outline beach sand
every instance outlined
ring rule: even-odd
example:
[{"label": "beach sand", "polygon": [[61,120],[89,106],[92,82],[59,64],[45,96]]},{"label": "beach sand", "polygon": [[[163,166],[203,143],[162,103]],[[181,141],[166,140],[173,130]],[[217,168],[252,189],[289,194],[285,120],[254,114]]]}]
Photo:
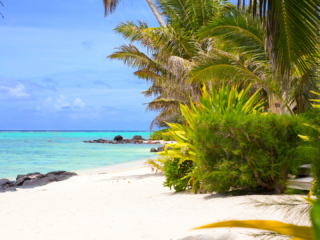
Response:
[{"label": "beach sand", "polygon": [[[81,175],[65,181],[51,183],[45,186],[31,189],[20,189],[16,192],[9,192],[0,194],[0,240],[40,239],[97,240],[115,239],[124,240],[143,239],[168,240],[173,239],[193,240],[255,239],[247,234],[258,232],[235,228],[218,229],[190,230],[191,228],[218,221],[235,219],[239,220],[250,219],[257,219],[276,220],[295,223],[297,219],[284,219],[284,214],[280,212],[275,212],[273,208],[265,209],[254,207],[251,199],[278,199],[283,196],[229,196],[217,194],[201,194],[177,193],[163,186],[164,176],[160,174],[154,174],[149,167],[140,167],[131,165],[131,169],[124,169],[123,166],[117,169],[106,168],[89,172],[79,171]],[[288,196],[293,199],[301,196]],[[136,164],[142,166],[142,161]]]}]

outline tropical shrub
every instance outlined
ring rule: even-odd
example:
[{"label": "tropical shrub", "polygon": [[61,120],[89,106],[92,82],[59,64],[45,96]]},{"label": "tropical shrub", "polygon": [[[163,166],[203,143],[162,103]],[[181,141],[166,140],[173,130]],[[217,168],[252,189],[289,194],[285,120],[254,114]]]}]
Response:
[{"label": "tropical shrub", "polygon": [[[314,184],[311,192],[309,193],[311,194],[315,193],[319,198],[320,194],[320,138],[320,104],[312,104],[313,108],[309,109],[304,115],[310,122],[309,124],[305,123],[306,126],[309,127],[310,131],[308,135],[299,135],[302,139],[308,143],[306,146],[301,147],[300,152],[304,155],[308,155],[309,159],[312,164],[312,171],[314,178]],[[313,102],[320,102],[320,99],[314,99]],[[320,93],[315,92],[311,92],[317,95],[320,95]]]},{"label": "tropical shrub", "polygon": [[267,190],[276,190],[276,192],[281,193],[285,190],[287,175],[296,173],[298,166],[304,163],[310,163],[307,155],[299,154],[299,147],[306,144],[298,137],[298,133],[306,132],[306,128],[303,124],[305,121],[304,117],[296,116],[265,114],[251,114],[235,113],[231,112],[224,115],[214,113],[203,116],[195,128],[194,141],[199,161],[199,169],[202,173],[202,179],[205,188],[211,191],[227,191],[231,188],[234,189],[255,190],[259,188],[263,188]]},{"label": "tropical shrub", "polygon": [[178,166],[179,160],[180,159],[176,158],[174,159],[169,159],[164,162],[163,170],[164,168],[164,174],[166,178],[166,182],[165,180],[164,185],[166,187],[172,188],[172,187],[177,191],[183,191],[187,189],[189,184],[190,177],[186,176],[192,171],[193,165],[192,161],[186,161],[179,165]]},{"label": "tropical shrub", "polygon": [[164,166],[163,168],[164,163],[166,160],[158,158],[159,159],[149,159],[143,164],[149,165],[151,168],[153,172],[154,170],[156,174],[158,171],[162,171],[160,172],[164,173]]},{"label": "tropical shrub", "polygon": [[[212,85],[210,94],[204,85],[203,89],[202,96],[199,96],[199,104],[190,101],[191,109],[186,106],[180,105],[181,111],[186,120],[186,125],[178,124],[168,124],[171,130],[168,133],[178,142],[175,144],[167,144],[164,152],[160,152],[159,155],[165,155],[167,159],[172,159],[179,158],[178,166],[185,161],[189,160],[193,161],[194,166],[193,168],[193,172],[188,174],[192,180],[193,191],[197,193],[197,188],[201,180],[202,173],[198,170],[199,161],[196,148],[194,144],[194,139],[196,138],[197,130],[196,125],[206,116],[213,114],[223,115],[230,112],[234,112],[247,114],[259,112],[264,107],[264,102],[259,100],[259,90],[251,96],[248,101],[247,94],[251,86],[250,84],[245,90],[238,92],[236,87],[223,84],[221,89],[217,92]],[[168,150],[168,146],[173,149]]]},{"label": "tropical shrub", "polygon": [[158,140],[173,141],[174,139],[169,135],[163,135],[163,133],[167,133],[169,130],[170,129],[166,128],[164,129],[163,129],[156,131],[151,132],[149,138],[152,140]]}]

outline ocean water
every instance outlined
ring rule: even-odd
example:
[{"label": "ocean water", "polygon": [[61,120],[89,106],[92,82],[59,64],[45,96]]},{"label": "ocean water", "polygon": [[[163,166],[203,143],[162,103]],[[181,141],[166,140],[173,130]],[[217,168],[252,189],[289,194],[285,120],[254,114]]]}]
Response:
[{"label": "ocean water", "polygon": [[156,156],[150,152],[150,147],[157,147],[157,145],[139,144],[110,144],[88,143],[83,143],[84,140],[93,140],[101,138],[103,139],[112,140],[116,135],[120,135],[124,138],[131,138],[135,135],[139,135],[147,139],[149,136],[149,132],[94,132],[90,131],[82,132],[65,132],[53,131],[43,132],[19,131],[11,132],[2,131],[0,134],[0,178],[13,178],[20,174],[25,174],[31,172],[37,172],[46,173],[50,171],[62,170],[71,171],[105,166],[145,159]]}]

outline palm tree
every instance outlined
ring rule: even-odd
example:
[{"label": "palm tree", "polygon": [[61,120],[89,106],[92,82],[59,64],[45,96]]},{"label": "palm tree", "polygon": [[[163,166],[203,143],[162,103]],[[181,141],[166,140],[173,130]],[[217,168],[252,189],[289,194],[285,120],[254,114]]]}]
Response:
[{"label": "palm tree", "polygon": [[[251,13],[253,18],[259,18],[262,25],[265,36],[265,51],[269,54],[270,64],[274,73],[277,72],[280,77],[282,90],[284,91],[287,102],[289,97],[289,76],[297,69],[302,73],[309,71],[309,64],[316,65],[318,58],[318,34],[320,21],[319,12],[320,0],[301,0],[297,1],[285,0],[249,0],[247,11]],[[241,9],[241,1],[238,0],[238,8]],[[243,0],[243,9],[247,1]]]},{"label": "palm tree", "polygon": [[[272,64],[270,60],[270,55],[265,53],[265,46],[266,38],[258,16],[252,20],[252,14],[248,11],[246,12],[233,9],[222,14],[217,17],[213,17],[210,22],[204,25],[197,34],[201,40],[206,39],[211,39],[215,44],[210,48],[210,52],[204,52],[201,56],[192,70],[190,80],[195,81],[221,81],[226,80],[231,81],[254,82],[256,86],[263,87],[266,93],[270,96],[275,95],[291,113],[290,105],[295,101],[298,105],[298,112],[304,112],[301,99],[308,99],[305,97],[310,96],[309,89],[317,89],[316,83],[319,79],[317,74],[318,70],[317,65],[308,61],[307,68],[302,72],[297,65],[287,74],[287,85],[291,91],[286,93],[286,89],[283,89],[282,74],[278,71],[272,71]],[[302,59],[307,63],[308,59]]]},{"label": "palm tree", "polygon": [[[309,58],[308,51],[294,43],[287,42],[286,46],[307,54],[300,59],[304,63],[295,64],[297,54],[286,59],[290,64],[290,69],[285,69],[286,75],[283,75],[281,66],[286,66],[283,62],[275,67],[272,52],[267,44],[268,39],[263,21],[268,12],[261,16],[253,13],[254,6],[249,7],[246,11],[240,10],[222,0],[205,0],[201,1],[189,0],[159,0],[159,9],[166,18],[168,23],[166,27],[150,28],[143,21],[136,24],[132,22],[121,23],[115,30],[130,42],[130,44],[121,46],[116,53],[110,55],[109,58],[121,60],[127,65],[137,69],[135,75],[147,81],[152,81],[152,86],[142,94],[156,98],[152,102],[148,103],[147,110],[157,110],[161,112],[151,125],[158,124],[167,119],[177,119],[180,114],[179,103],[190,104],[189,97],[196,103],[202,85],[214,85],[218,86],[224,81],[235,83],[240,87],[245,87],[252,83],[251,93],[262,86],[262,97],[271,100],[275,95],[287,109],[292,113],[290,106],[294,101],[298,104],[298,112],[304,112],[304,102],[308,97],[310,89],[316,89],[317,76],[318,68],[314,61],[314,54]],[[140,51],[135,43],[147,49],[147,53]],[[287,37],[291,38],[293,33],[289,32]]]},{"label": "palm tree", "polygon": [[[103,0],[104,7],[105,11],[105,16],[114,12],[118,4],[119,4],[121,0]],[[166,25],[166,24],[162,17],[157,8],[152,0],[146,0],[146,1],[148,4],[153,13],[161,27],[165,27]]]},{"label": "palm tree", "polygon": [[[200,92],[199,83],[187,83],[188,77],[188,73],[192,66],[194,57],[197,53],[199,47],[203,45],[196,42],[195,36],[195,32],[216,13],[226,7],[225,1],[221,0],[205,0],[202,5],[195,1],[181,0],[182,1],[168,0],[159,0],[159,7],[163,14],[167,17],[168,23],[166,27],[154,28],[149,28],[146,23],[142,22],[135,23],[129,22],[119,24],[115,31],[124,36],[132,44],[122,46],[114,53],[109,56],[110,59],[115,59],[122,60],[126,65],[139,69],[134,74],[140,78],[152,82],[152,86],[146,91],[142,93],[146,96],[153,96],[155,99],[148,104],[146,111],[160,111],[160,114],[152,121],[151,127],[161,124],[163,120],[176,121],[180,119],[180,103],[187,104],[191,103],[189,97],[194,101],[197,101],[197,97]],[[148,55],[140,51],[133,43],[138,43],[147,49]]]}]

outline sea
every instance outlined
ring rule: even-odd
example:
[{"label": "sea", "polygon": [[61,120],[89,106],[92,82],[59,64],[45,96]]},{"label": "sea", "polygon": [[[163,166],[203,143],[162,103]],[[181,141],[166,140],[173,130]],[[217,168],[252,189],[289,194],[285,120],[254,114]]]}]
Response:
[{"label": "sea", "polygon": [[150,132],[122,131],[0,131],[0,178],[14,178],[19,174],[24,174],[32,172],[38,172],[45,173],[58,170],[73,171],[101,167],[109,166],[122,163],[126,163],[156,157],[150,151],[150,147],[156,147],[159,145],[139,144],[113,144],[85,143],[82,141],[101,139],[112,140],[115,136],[120,135],[126,139],[130,139],[135,135],[139,135],[148,140]]}]

